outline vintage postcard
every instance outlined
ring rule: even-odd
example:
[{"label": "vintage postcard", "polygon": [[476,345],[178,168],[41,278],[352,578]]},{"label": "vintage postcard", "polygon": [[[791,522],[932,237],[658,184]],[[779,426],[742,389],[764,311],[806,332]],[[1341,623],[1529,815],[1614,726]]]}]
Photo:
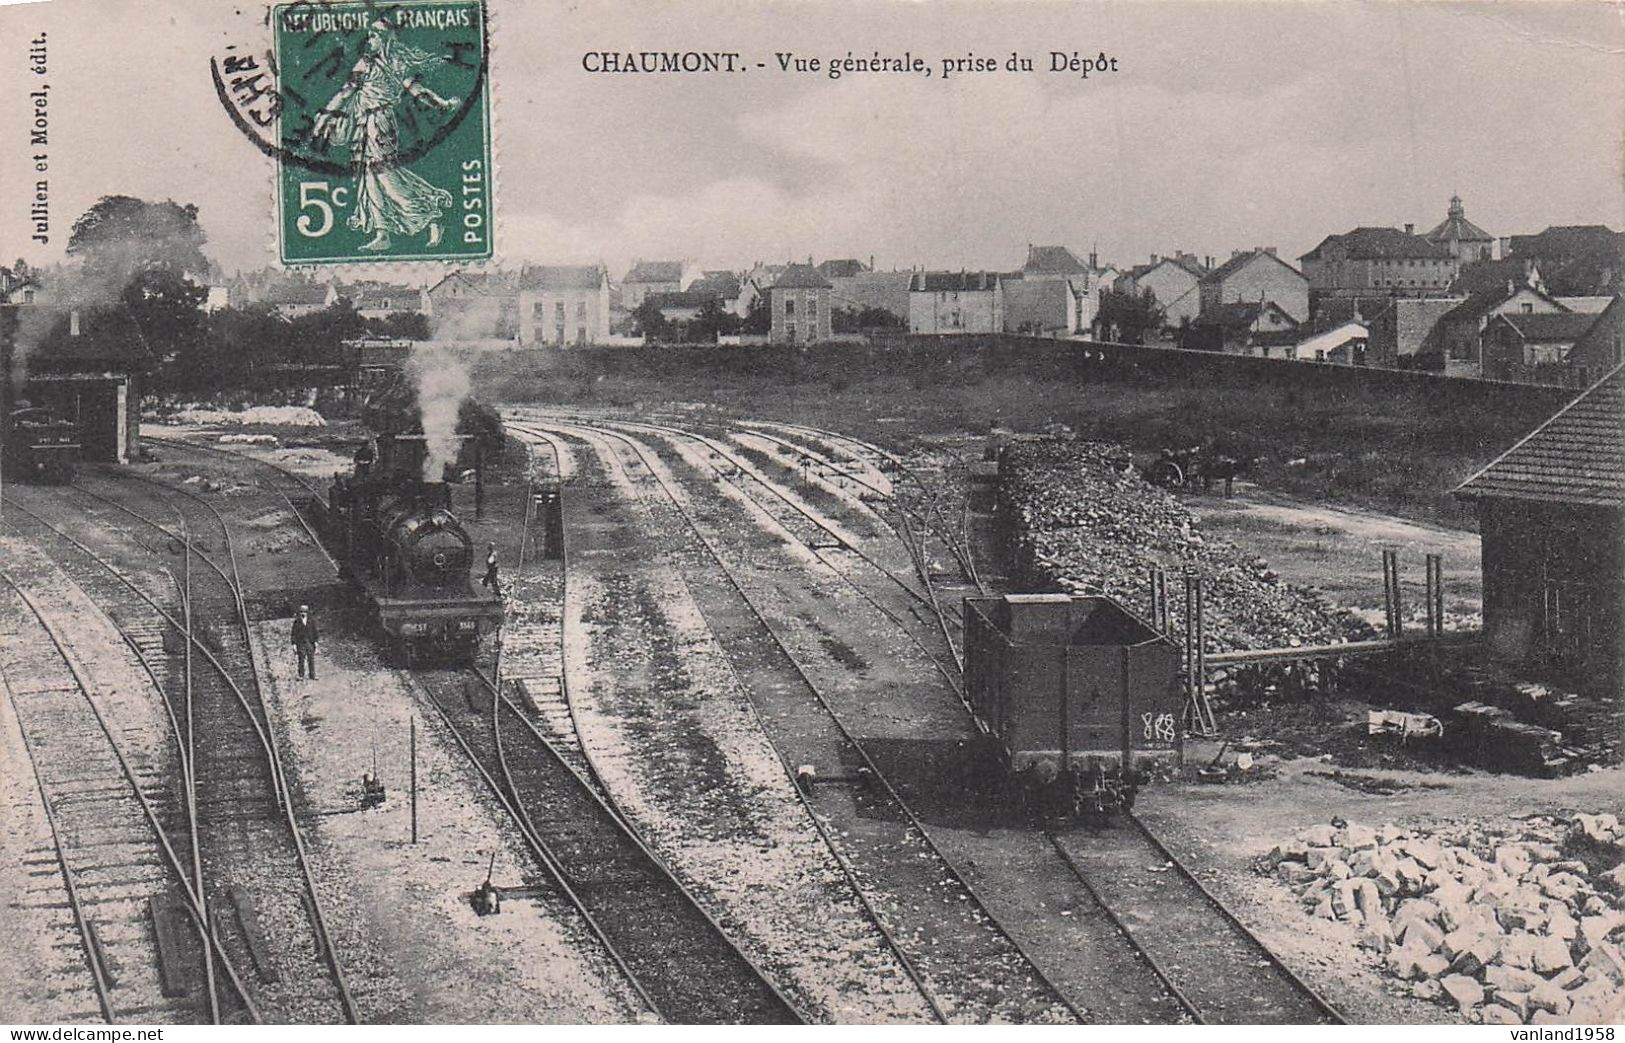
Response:
[{"label": "vintage postcard", "polygon": [[0,4],[0,860],[0,1021],[16,1040],[160,1040],[244,1026],[479,1026],[529,1037],[536,1026],[865,1025],[1107,1026],[1157,1037],[1237,1026],[1475,1026],[1519,1040],[1611,1040],[1625,1012],[1625,26],[1618,3],[971,0],[41,0]]}]

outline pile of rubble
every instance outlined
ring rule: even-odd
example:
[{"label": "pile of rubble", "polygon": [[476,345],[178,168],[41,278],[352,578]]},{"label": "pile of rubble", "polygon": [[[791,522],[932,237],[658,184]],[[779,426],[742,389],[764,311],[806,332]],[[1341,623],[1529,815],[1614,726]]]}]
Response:
[{"label": "pile of rubble", "polygon": [[327,426],[324,417],[314,410],[303,406],[283,406],[257,405],[235,410],[229,410],[195,406],[184,408],[168,416],[155,415],[151,418],[163,423],[215,426],[242,425],[269,425],[316,428]]},{"label": "pile of rubble", "polygon": [[1169,572],[1170,629],[1183,635],[1178,574],[1191,569],[1202,576],[1209,651],[1324,643],[1345,639],[1358,624],[1328,606],[1316,592],[1281,582],[1265,561],[1225,541],[1202,535],[1191,512],[1172,495],[1145,482],[1122,446],[1066,438],[1014,439],[1001,453],[997,512],[1017,576],[1032,588],[1110,595],[1135,611],[1144,612],[1148,599],[1148,569],[1155,565]]},{"label": "pile of rubble", "polygon": [[1580,815],[1567,820],[1539,816],[1522,821],[1514,832],[1468,827],[1430,832],[1387,825],[1377,828],[1339,822],[1311,827],[1271,851],[1265,867],[1296,892],[1313,916],[1349,924],[1359,930],[1359,944],[1382,954],[1387,970],[1419,997],[1456,1006],[1467,1019],[1488,1024],[1608,1023],[1625,1013],[1625,835],[1615,815]]}]

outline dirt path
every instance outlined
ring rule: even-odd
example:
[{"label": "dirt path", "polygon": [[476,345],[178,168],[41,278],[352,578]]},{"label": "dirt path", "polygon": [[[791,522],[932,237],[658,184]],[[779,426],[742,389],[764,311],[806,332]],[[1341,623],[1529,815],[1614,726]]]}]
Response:
[{"label": "dirt path", "polygon": [[1404,604],[1408,619],[1424,618],[1424,556],[1429,552],[1443,555],[1447,628],[1471,628],[1480,624],[1482,590],[1479,535],[1357,508],[1331,506],[1300,500],[1246,483],[1237,483],[1234,498],[1198,495],[1183,499],[1206,529],[1264,557],[1286,582],[1320,588],[1334,604],[1355,611],[1374,624],[1382,622],[1382,549],[1399,550]]}]

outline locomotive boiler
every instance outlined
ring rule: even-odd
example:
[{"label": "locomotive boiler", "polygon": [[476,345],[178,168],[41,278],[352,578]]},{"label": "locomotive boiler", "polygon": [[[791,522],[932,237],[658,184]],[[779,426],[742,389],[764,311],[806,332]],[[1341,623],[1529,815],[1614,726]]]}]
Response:
[{"label": "locomotive boiler", "polygon": [[385,434],[357,453],[353,473],[335,478],[328,500],[328,526],[337,545],[342,570],[389,645],[392,660],[407,666],[428,660],[471,661],[482,639],[500,627],[504,612],[499,598],[476,589],[470,576],[474,558],[471,536],[451,508],[450,487],[443,481],[425,481],[422,472],[425,449],[422,435]]}]

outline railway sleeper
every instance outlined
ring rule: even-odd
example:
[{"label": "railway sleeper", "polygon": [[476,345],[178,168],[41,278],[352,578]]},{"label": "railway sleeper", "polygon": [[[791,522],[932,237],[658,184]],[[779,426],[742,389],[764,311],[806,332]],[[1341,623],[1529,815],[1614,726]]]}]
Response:
[{"label": "railway sleeper", "polygon": [[163,996],[173,998],[185,996],[190,990],[190,981],[196,977],[194,971],[195,963],[200,961],[201,953],[193,942],[196,936],[189,914],[180,906],[153,895],[147,903],[157,950],[160,990]]},{"label": "railway sleeper", "polygon": [[[270,949],[257,909],[251,896],[238,885],[233,885],[227,888],[227,898],[254,968],[261,981],[267,983],[281,982],[281,974],[271,958]],[[309,911],[307,902],[307,919],[309,919]]]}]

